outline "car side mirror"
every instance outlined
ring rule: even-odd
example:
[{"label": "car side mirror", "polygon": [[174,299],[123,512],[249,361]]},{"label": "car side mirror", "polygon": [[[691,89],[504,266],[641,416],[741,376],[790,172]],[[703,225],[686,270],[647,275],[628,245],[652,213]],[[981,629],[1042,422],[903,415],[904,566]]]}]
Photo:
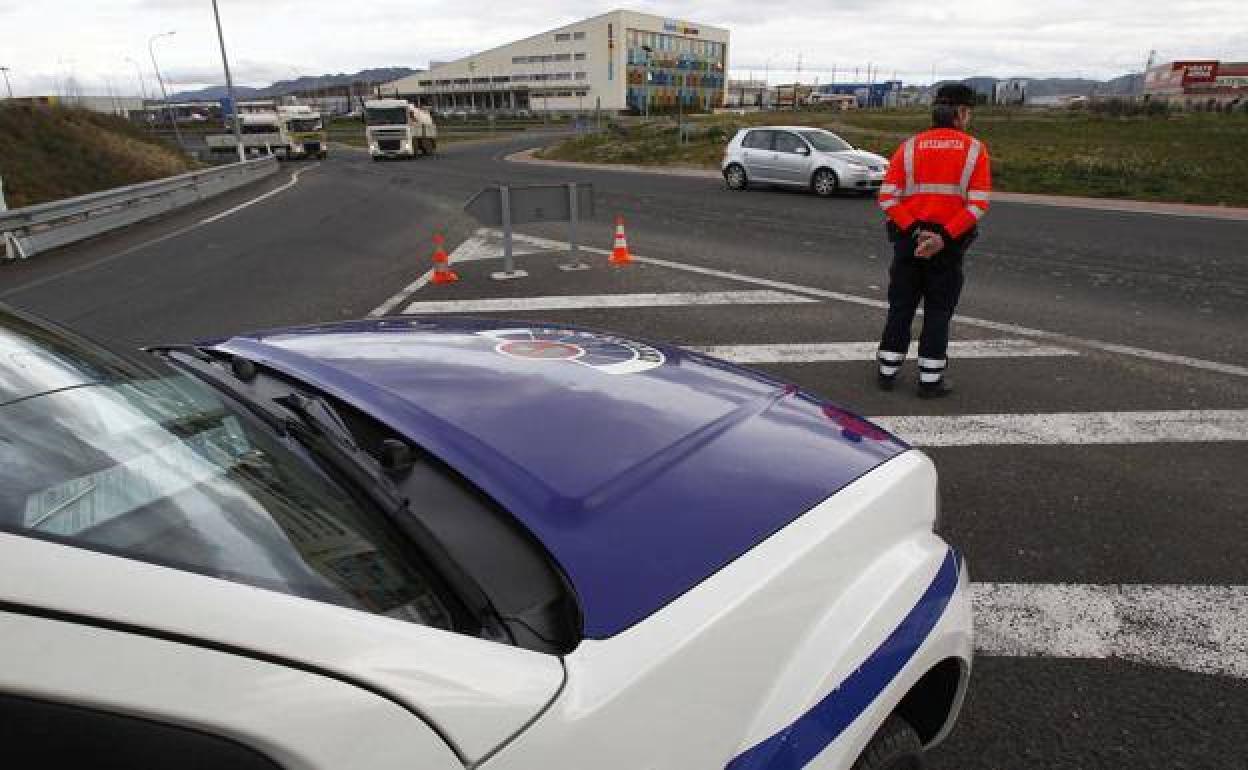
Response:
[{"label": "car side mirror", "polygon": [[809,147],[803,146],[799,146],[796,150],[797,154],[805,156],[809,156],[811,152]]}]

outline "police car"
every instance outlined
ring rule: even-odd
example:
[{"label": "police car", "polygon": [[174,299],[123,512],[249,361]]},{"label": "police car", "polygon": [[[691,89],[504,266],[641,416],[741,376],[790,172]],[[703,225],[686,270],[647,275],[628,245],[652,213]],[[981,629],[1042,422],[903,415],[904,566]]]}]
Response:
[{"label": "police car", "polygon": [[968,683],[972,645],[966,569],[960,556],[933,532],[938,514],[936,475],[928,458],[853,413],[762,375],[684,350],[576,329],[457,319],[383,319],[279,330],[123,355],[39,319],[0,307],[0,730],[6,767],[430,770],[909,768],[951,730]]}]

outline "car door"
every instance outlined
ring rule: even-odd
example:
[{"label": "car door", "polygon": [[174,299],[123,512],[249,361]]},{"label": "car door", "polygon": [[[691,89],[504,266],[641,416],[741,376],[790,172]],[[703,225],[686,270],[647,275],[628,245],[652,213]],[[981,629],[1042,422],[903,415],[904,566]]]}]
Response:
[{"label": "car door", "polygon": [[776,180],[787,184],[804,185],[808,183],[810,176],[811,151],[809,145],[792,131],[776,131],[773,141],[773,173]]},{"label": "car door", "polygon": [[768,130],[751,130],[742,141],[743,162],[746,168],[747,174],[751,180],[763,182],[774,180],[774,167],[772,161],[772,139],[775,132]]}]

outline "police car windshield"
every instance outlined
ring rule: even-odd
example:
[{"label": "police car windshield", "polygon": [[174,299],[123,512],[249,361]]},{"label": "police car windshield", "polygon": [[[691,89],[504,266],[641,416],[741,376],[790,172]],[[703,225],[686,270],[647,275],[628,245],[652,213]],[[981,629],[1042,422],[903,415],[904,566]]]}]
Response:
[{"label": "police car windshield", "polygon": [[43,358],[29,353],[16,366],[30,370],[23,384],[10,390],[22,397],[0,404],[0,530],[201,574],[436,627],[455,630],[461,623],[456,606],[427,574],[420,557],[386,518],[332,481],[243,408],[200,381],[156,362],[149,371],[102,366],[88,359],[71,368],[66,362],[76,351],[63,345],[59,350],[28,340],[27,352],[43,346],[48,352]]},{"label": "police car windshield", "polygon": [[851,145],[832,133],[820,130],[802,131],[801,136],[807,140],[814,148],[816,151],[827,152],[835,152],[854,149]]}]

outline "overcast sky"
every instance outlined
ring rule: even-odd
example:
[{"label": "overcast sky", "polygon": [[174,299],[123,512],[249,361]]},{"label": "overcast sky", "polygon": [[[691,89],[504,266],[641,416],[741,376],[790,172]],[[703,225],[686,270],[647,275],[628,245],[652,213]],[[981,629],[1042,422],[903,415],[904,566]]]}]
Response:
[{"label": "overcast sky", "polygon": [[[624,7],[731,29],[730,66],[733,76],[761,75],[769,63],[771,80],[792,79],[800,54],[804,81],[846,79],[872,62],[883,76],[918,82],[975,75],[1108,78],[1141,69],[1152,47],[1162,59],[1189,58],[1248,60],[1248,1],[1236,0],[726,0],[659,3],[640,0]],[[512,5],[494,0],[219,0],[236,83],[264,86],[275,80],[385,66],[425,67],[430,60],[449,60],[621,6],[560,0],[529,0]],[[123,94],[139,91],[135,62],[154,91],[147,45],[150,35],[174,29],[178,34],[156,41],[158,63],[175,91],[223,82],[210,0],[0,0],[0,66],[7,66],[14,91],[19,95],[55,93],[70,78],[82,93],[107,93],[110,81]]]}]

